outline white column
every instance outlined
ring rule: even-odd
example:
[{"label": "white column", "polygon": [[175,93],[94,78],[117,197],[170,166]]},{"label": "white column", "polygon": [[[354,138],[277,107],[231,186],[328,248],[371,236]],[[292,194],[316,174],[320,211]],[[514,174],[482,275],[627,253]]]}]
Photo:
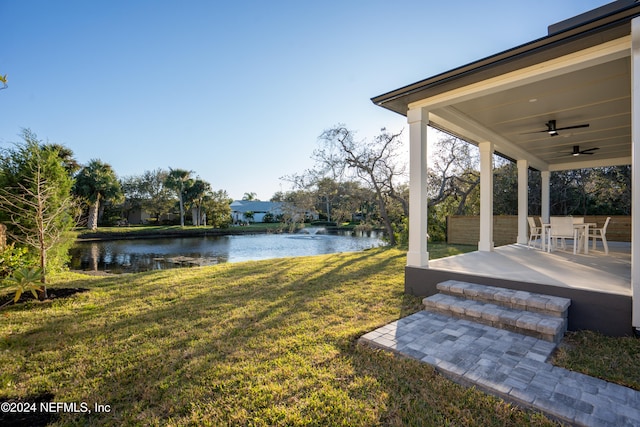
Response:
[{"label": "white column", "polygon": [[528,221],[527,219],[528,215],[528,172],[529,164],[527,160],[521,160],[523,159],[517,161],[518,179],[518,228],[517,243],[524,244],[528,244],[528,235],[527,231]]},{"label": "white column", "polygon": [[541,213],[542,219],[544,223],[548,224],[550,220],[550,171],[541,171]]},{"label": "white column", "polygon": [[494,144],[490,142],[483,142],[479,144],[480,158],[480,239],[478,245],[478,251],[493,251],[494,246],[493,237],[493,164]]},{"label": "white column", "polygon": [[632,42],[631,51],[631,119],[632,159],[632,202],[631,239],[632,243],[631,254],[632,314],[632,326],[640,329],[640,206],[640,174],[637,169],[636,163],[640,162],[640,18],[636,17],[632,20],[631,27]]},{"label": "white column", "polygon": [[410,132],[410,163],[409,216],[409,248],[407,256],[407,265],[417,267],[428,267],[429,256],[427,250],[427,138],[428,110],[420,109],[409,110],[407,116]]}]

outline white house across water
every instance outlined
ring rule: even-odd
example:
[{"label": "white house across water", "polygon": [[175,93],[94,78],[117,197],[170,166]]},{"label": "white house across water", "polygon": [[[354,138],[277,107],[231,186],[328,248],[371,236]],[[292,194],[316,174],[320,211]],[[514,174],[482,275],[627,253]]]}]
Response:
[{"label": "white house across water", "polygon": [[[612,335],[627,335],[640,328],[640,172],[640,47],[640,4],[632,0],[620,0],[548,27],[548,35],[544,37],[373,98],[375,104],[407,117],[410,133],[410,233],[405,280],[405,291],[420,295],[435,294],[435,284],[450,278],[568,297],[573,301],[569,313],[569,329],[593,329]],[[528,239],[528,169],[540,171],[542,179],[542,219],[549,223],[549,184],[551,172],[563,170],[632,164],[632,197],[631,244],[607,255],[598,251],[572,256],[532,250],[526,247]],[[481,163],[481,194],[480,233],[477,252],[446,261],[430,261],[426,237],[427,225],[427,125],[455,135],[479,147]],[[518,235],[516,245],[493,247],[493,157],[496,153],[518,163]]]},{"label": "white house across water", "polygon": [[233,223],[243,222],[247,221],[245,214],[250,213],[252,216],[251,222],[261,223],[264,222],[265,217],[268,213],[274,218],[282,214],[282,203],[280,202],[261,201],[253,200],[235,200],[230,204]]}]

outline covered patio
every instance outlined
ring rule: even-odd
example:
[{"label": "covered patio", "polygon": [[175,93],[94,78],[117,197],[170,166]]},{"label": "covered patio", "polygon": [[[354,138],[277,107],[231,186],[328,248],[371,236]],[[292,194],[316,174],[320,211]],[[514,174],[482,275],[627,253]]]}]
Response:
[{"label": "covered patio", "polygon": [[[569,316],[569,329],[595,329],[611,335],[625,335],[640,327],[640,202],[640,174],[635,173],[640,152],[640,29],[640,5],[632,0],[620,0],[550,26],[545,37],[373,98],[373,103],[408,117],[410,133],[410,232],[405,281],[406,291],[429,296],[437,282],[451,278],[462,278],[478,282],[569,297],[573,300]],[[632,225],[631,240],[625,261],[618,258],[615,250],[606,256],[597,252],[577,258],[565,257],[558,253],[545,254],[523,248],[528,239],[528,169],[540,171],[542,180],[542,212],[531,212],[549,222],[550,174],[555,171],[619,165],[632,165]],[[426,236],[427,224],[427,162],[428,156],[427,125],[450,133],[478,146],[480,153],[480,235],[477,252],[448,260],[429,260]],[[498,154],[518,163],[518,245],[495,248],[493,241],[493,154]]]},{"label": "covered patio", "polygon": [[436,286],[439,282],[452,279],[564,297],[573,300],[569,312],[569,330],[591,329],[613,336],[629,334],[632,303],[631,274],[631,245],[627,242],[609,242],[609,254],[605,256],[602,247],[587,254],[575,254],[570,250],[560,250],[549,253],[520,244],[514,244],[497,247],[492,251],[478,251],[430,261],[428,270],[407,269],[405,287],[407,292],[417,295],[432,295],[437,293]]},{"label": "covered patio", "polygon": [[544,285],[614,294],[618,295],[631,296],[631,261],[630,244],[623,242],[610,242],[610,252],[606,257],[602,251],[591,251],[587,254],[573,254],[571,250],[559,250],[550,253],[529,248],[525,245],[516,244],[501,246],[490,252],[480,251],[432,260],[429,267],[433,269],[455,271],[480,277],[491,277],[523,282],[535,283]]}]

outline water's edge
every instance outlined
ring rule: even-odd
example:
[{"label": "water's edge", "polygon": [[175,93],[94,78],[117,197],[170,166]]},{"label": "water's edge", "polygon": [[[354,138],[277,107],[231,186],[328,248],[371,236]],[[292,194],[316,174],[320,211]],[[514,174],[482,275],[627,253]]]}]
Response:
[{"label": "water's edge", "polygon": [[[228,236],[259,234],[294,234],[300,232],[300,229],[292,232],[284,229],[262,228],[253,228],[234,227],[222,229],[207,228],[201,229],[175,230],[158,231],[156,230],[149,232],[145,231],[123,232],[100,232],[102,231],[84,233],[76,238],[76,242],[104,241],[142,239],[154,239],[176,237],[205,237]],[[323,226],[328,232],[332,233],[355,232],[356,228],[352,227]],[[375,229],[374,231],[383,231]]]}]

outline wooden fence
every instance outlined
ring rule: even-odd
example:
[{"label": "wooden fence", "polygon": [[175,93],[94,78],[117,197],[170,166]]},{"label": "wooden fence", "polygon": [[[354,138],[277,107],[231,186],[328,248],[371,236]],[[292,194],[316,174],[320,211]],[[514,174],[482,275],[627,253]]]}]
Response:
[{"label": "wooden fence", "polygon": [[[479,216],[449,216],[447,219],[447,242],[451,244],[458,244],[477,245],[479,240],[480,222]],[[517,220],[517,216],[494,216],[493,222],[494,242],[495,246],[500,246],[517,242],[518,227]],[[631,241],[631,216],[612,216],[606,232],[607,240],[629,242]],[[585,216],[585,222],[597,223],[599,227],[603,226],[607,216],[595,216]],[[537,216],[535,222],[539,222]]]}]

